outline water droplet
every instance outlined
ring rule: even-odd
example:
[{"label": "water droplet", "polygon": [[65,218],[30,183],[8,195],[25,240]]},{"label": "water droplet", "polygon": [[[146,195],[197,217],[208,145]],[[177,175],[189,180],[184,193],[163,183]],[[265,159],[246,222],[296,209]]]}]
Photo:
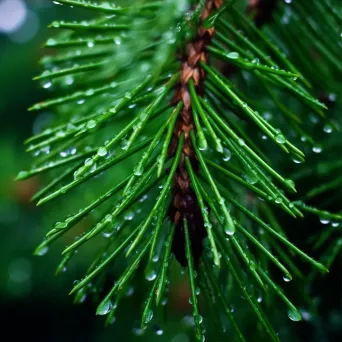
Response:
[{"label": "water droplet", "polygon": [[84,163],[84,165],[89,167],[93,165],[94,164],[94,160],[91,158],[87,158]]},{"label": "water droplet", "polygon": [[154,328],[156,335],[160,336],[163,335],[163,331],[160,327],[159,325],[155,325]]},{"label": "water droplet", "polygon": [[127,148],[129,143],[127,139],[122,139],[120,146],[122,150],[126,150]]},{"label": "water droplet", "polygon": [[197,134],[198,140],[198,148],[202,151],[207,150],[208,144],[207,146],[207,142],[204,136],[204,134]]},{"label": "water droplet", "polygon": [[231,158],[231,153],[229,149],[225,148],[223,150],[224,155],[223,156],[223,161],[229,161]]},{"label": "water droplet", "polygon": [[95,120],[91,120],[87,122],[86,127],[86,128],[90,129],[95,128],[97,123],[96,122]]},{"label": "water droplet", "polygon": [[109,313],[113,306],[111,301],[109,300],[105,302],[100,304],[97,310],[97,314],[100,315],[105,315]]},{"label": "water droplet", "polygon": [[142,336],[144,333],[146,331],[140,328],[135,327],[133,328],[132,329],[132,333],[137,336]]},{"label": "water droplet", "polygon": [[320,222],[325,225],[326,224],[327,224],[331,221],[329,219],[325,218],[320,218]]},{"label": "water droplet", "polygon": [[121,41],[120,37],[115,37],[114,39],[114,43],[117,45],[121,45],[122,41]]},{"label": "water droplet", "polygon": [[148,199],[148,195],[146,194],[142,196],[139,200],[139,202],[143,202],[147,200]]},{"label": "water droplet", "polygon": [[300,321],[302,319],[301,315],[298,310],[294,309],[290,309],[288,312],[288,316],[290,320],[295,321]]},{"label": "water droplet", "polygon": [[133,295],[134,293],[134,287],[132,286],[130,286],[125,294],[128,298],[129,297]]},{"label": "water droplet", "polygon": [[94,89],[88,89],[85,93],[86,96],[90,96],[94,95],[95,92]]},{"label": "water droplet", "polygon": [[285,182],[287,185],[288,186],[291,188],[295,188],[295,184],[293,180],[289,179],[285,179]]},{"label": "water droplet", "polygon": [[108,152],[106,148],[104,147],[100,147],[97,152],[97,155],[102,157],[107,155]]},{"label": "water droplet", "polygon": [[283,276],[283,280],[286,282],[290,282],[292,280],[292,276],[290,274],[286,274]]},{"label": "water droplet", "polygon": [[224,230],[226,234],[231,236],[234,235],[235,231],[235,229],[229,225],[227,223],[224,227]]},{"label": "water droplet", "polygon": [[49,248],[48,246],[41,246],[43,247],[38,247],[38,249],[37,249],[35,254],[41,256],[45,255],[48,252]]},{"label": "water droplet", "polygon": [[226,56],[227,58],[232,59],[238,59],[239,57],[239,53],[235,52],[229,52],[231,53],[227,53]]},{"label": "water droplet", "polygon": [[46,43],[48,47],[49,46],[52,46],[56,44],[57,42],[55,39],[51,38],[49,38]]},{"label": "water droplet", "polygon": [[293,159],[292,159],[294,163],[299,164],[303,162],[303,161],[294,157]]},{"label": "water droplet", "polygon": [[153,311],[150,309],[146,315],[144,320],[144,324],[146,325],[152,320],[153,316]]},{"label": "water droplet", "polygon": [[124,215],[124,219],[127,221],[129,221],[133,220],[134,216],[134,213],[133,212],[129,212]]},{"label": "water droplet", "polygon": [[329,133],[328,134],[332,132],[333,129],[331,125],[330,124],[326,124],[323,129],[325,133]]},{"label": "water droplet", "polygon": [[144,169],[143,165],[139,163],[139,164],[134,170],[134,175],[139,176],[141,176],[143,174],[144,170]]},{"label": "water droplet", "polygon": [[238,142],[240,146],[244,146],[245,145],[245,141],[244,140],[240,138],[239,140],[238,138]]},{"label": "water droplet", "polygon": [[55,229],[63,229],[67,227],[67,223],[65,222],[56,222],[54,226]]},{"label": "water droplet", "polygon": [[44,89],[47,89],[51,87],[52,86],[52,82],[51,81],[47,81],[43,83],[42,86]]},{"label": "water droplet", "polygon": [[277,143],[282,144],[286,143],[286,139],[283,134],[279,133],[275,136],[275,138]]},{"label": "water droplet", "polygon": [[252,185],[257,183],[258,182],[258,178],[254,173],[250,172],[249,174],[246,173],[242,173],[242,177],[247,183],[252,184]]},{"label": "water droplet", "polygon": [[26,178],[30,173],[26,171],[20,171],[17,176],[17,180],[21,180]]},{"label": "water droplet", "polygon": [[314,146],[312,149],[313,152],[317,153],[321,153],[322,151],[322,147],[320,146]]}]

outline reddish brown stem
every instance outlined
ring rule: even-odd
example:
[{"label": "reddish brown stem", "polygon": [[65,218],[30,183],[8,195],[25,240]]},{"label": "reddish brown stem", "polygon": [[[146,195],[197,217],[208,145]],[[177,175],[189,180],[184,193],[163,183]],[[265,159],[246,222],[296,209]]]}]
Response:
[{"label": "reddish brown stem", "polygon": [[[186,51],[182,57],[180,82],[176,85],[175,95],[172,102],[176,104],[181,100],[183,104],[183,108],[176,123],[170,148],[169,153],[173,155],[177,147],[180,135],[184,133],[185,141],[180,162],[175,175],[172,191],[173,191],[173,199],[169,211],[170,218],[176,225],[176,231],[174,240],[172,250],[179,262],[184,266],[187,264],[185,253],[185,244],[183,228],[183,219],[188,219],[189,232],[192,243],[192,249],[194,260],[196,265],[201,254],[202,250],[202,241],[206,236],[206,231],[204,227],[202,215],[197,200],[196,196],[190,187],[190,178],[185,163],[185,158],[188,157],[195,172],[198,171],[198,163],[197,158],[194,152],[190,136],[190,131],[195,130],[189,86],[189,80],[193,81],[197,94],[203,95],[203,86],[206,74],[199,64],[200,61],[207,63],[208,59],[207,47],[216,32],[214,28],[207,29],[200,25],[195,38],[186,45]],[[201,22],[211,14],[213,10],[217,9],[223,4],[223,0],[207,0],[206,4],[201,16]]]}]

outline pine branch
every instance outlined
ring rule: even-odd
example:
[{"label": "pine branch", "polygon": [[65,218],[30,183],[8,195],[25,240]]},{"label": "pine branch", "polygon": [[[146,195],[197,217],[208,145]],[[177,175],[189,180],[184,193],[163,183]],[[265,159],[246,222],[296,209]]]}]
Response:
[{"label": "pine branch", "polygon": [[[294,321],[301,320],[301,315],[274,279],[272,264],[282,273],[285,281],[303,276],[293,256],[298,256],[323,273],[328,271],[326,267],[295,246],[286,236],[287,227],[280,225],[276,216],[280,210],[293,218],[302,218],[308,212],[337,222],[342,220],[342,215],[315,208],[293,198],[296,188],[293,180],[282,175],[284,170],[274,157],[278,155],[286,161],[303,162],[305,155],[299,147],[301,136],[305,135],[310,143],[314,142],[306,126],[308,109],[325,118],[327,106],[313,95],[313,91],[328,82],[336,90],[331,72],[342,72],[337,53],[331,46],[336,42],[335,23],[340,21],[340,15],[325,1],[315,3],[308,19],[306,4],[295,1],[290,18],[298,24],[283,26],[281,16],[288,15],[287,4],[274,12],[277,20],[262,31],[259,7],[249,8],[255,15],[256,26],[247,18],[238,1],[208,0],[186,2],[188,6],[179,4],[177,0],[145,2],[127,1],[123,7],[104,2],[88,2],[73,0],[58,0],[58,4],[89,10],[94,19],[73,22],[55,21],[50,26],[63,31],[47,41],[44,47],[56,49],[56,54],[42,58],[45,71],[35,78],[48,90],[53,90],[56,95],[31,107],[32,111],[51,109],[56,113],[56,123],[26,141],[29,151],[37,156],[31,170],[19,172],[17,179],[22,180],[44,172],[54,172],[50,182],[33,197],[41,205],[63,196],[71,191],[76,195],[82,195],[82,191],[93,193],[92,201],[78,212],[56,223],[34,254],[43,255],[52,242],[69,231],[81,220],[91,216],[93,225],[63,250],[63,258],[57,269],[59,274],[72,259],[76,250],[102,233],[111,237],[84,277],[71,291],[78,303],[92,286],[102,292],[104,279],[109,276],[108,267],[123,262],[124,270],[98,306],[97,315],[108,315],[106,325],[112,322],[124,289],[134,278],[137,268],[144,265],[146,278],[152,282],[142,314],[142,327],[146,328],[153,319],[155,308],[161,305],[169,275],[171,253],[188,270],[196,340],[201,341],[205,339],[197,286],[203,290],[210,307],[219,313],[216,322],[226,328],[221,316],[226,317],[240,341],[244,341],[242,328],[230,312],[226,286],[220,280],[222,276],[229,276],[242,293],[270,340],[280,341],[251,287],[255,286],[264,291],[269,289],[288,306],[288,317]],[[125,213],[139,207],[144,196],[148,196],[143,211],[117,232],[110,228],[124,221]],[[316,74],[302,52],[309,52],[313,40],[322,64]],[[305,200],[342,184],[340,178],[320,185],[307,193]],[[277,109],[278,120],[270,120],[261,114],[270,104]],[[290,52],[288,57],[279,50],[280,45]],[[336,256],[341,246],[339,241],[332,254]],[[271,141],[266,147],[259,135]],[[341,166],[338,161],[326,169]],[[287,98],[291,98],[293,105],[287,107]],[[326,233],[317,244],[328,238]],[[295,30],[307,38],[301,39]],[[262,88],[263,100],[258,100]],[[295,48],[298,40],[302,49]]]}]

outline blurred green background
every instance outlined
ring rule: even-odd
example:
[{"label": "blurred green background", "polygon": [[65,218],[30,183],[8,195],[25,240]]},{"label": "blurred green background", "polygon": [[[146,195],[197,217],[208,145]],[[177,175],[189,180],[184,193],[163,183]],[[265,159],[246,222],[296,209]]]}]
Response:
[{"label": "blurred green background", "polygon": [[[168,305],[160,326],[154,325],[141,337],[142,332],[139,328],[140,303],[145,300],[140,290],[131,288],[127,294],[127,299],[118,312],[118,322],[105,329],[103,317],[95,316],[96,303],[87,300],[81,305],[73,305],[73,298],[67,295],[75,279],[80,279],[91,260],[92,253],[82,253],[82,257],[73,262],[65,273],[57,277],[53,274],[60,259],[60,249],[66,245],[66,241],[60,239],[44,257],[33,257],[33,251],[56,220],[66,215],[66,207],[73,205],[75,201],[67,198],[64,202],[37,208],[29,200],[42,184],[42,179],[36,177],[23,182],[13,182],[18,170],[27,169],[30,157],[25,151],[24,140],[39,129],[40,125],[54,116],[48,112],[38,113],[27,112],[27,108],[47,95],[42,86],[32,81],[33,77],[41,72],[38,61],[44,53],[42,43],[50,33],[47,28],[48,24],[56,19],[70,19],[71,11],[65,6],[56,6],[49,0],[0,0],[0,114],[1,118],[0,131],[0,227],[1,231],[0,248],[0,308],[2,336],[11,335],[11,340],[16,341],[23,338],[38,341],[122,341],[153,341],[190,342],[192,321],[189,315],[191,311],[188,301],[189,295],[187,281],[180,273],[176,265],[177,279],[173,282]],[[341,291],[341,280],[333,271],[323,284],[318,285],[317,292],[325,296],[326,304],[324,320],[307,320],[294,326],[278,308],[272,312],[272,318],[283,337],[283,341],[338,341],[341,336],[342,316],[340,311],[336,311],[339,306],[334,300],[334,291]],[[249,314],[241,327],[249,341],[260,341],[254,334],[255,317]],[[240,309],[245,315],[243,300]]]}]

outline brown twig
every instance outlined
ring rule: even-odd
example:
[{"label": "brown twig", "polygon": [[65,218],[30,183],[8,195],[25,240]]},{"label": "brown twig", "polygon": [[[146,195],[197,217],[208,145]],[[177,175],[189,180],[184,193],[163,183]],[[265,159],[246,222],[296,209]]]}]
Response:
[{"label": "brown twig", "polygon": [[[175,175],[172,191],[173,191],[173,199],[169,209],[169,214],[170,218],[176,225],[175,237],[173,243],[172,250],[179,262],[186,267],[187,261],[185,254],[185,240],[183,228],[183,219],[187,219],[188,223],[190,238],[192,242],[192,249],[194,261],[196,266],[202,251],[202,241],[206,236],[206,230],[204,226],[202,215],[197,200],[196,195],[190,187],[190,178],[185,163],[185,158],[188,157],[194,170],[198,172],[198,163],[197,158],[194,152],[190,136],[190,131],[195,130],[192,107],[191,98],[189,90],[189,80],[193,81],[197,94],[203,95],[203,88],[205,77],[205,71],[200,67],[199,62],[208,63],[208,56],[207,47],[215,33],[215,28],[207,29],[200,25],[195,38],[187,44],[185,53],[182,57],[180,82],[176,85],[176,91],[172,101],[175,105],[181,100],[183,104],[183,108],[176,123],[170,148],[169,154],[173,155],[177,147],[180,135],[184,133],[185,141],[180,162]],[[219,8],[223,4],[223,0],[207,0],[206,4],[201,16],[201,22],[211,14],[214,10]]]}]

